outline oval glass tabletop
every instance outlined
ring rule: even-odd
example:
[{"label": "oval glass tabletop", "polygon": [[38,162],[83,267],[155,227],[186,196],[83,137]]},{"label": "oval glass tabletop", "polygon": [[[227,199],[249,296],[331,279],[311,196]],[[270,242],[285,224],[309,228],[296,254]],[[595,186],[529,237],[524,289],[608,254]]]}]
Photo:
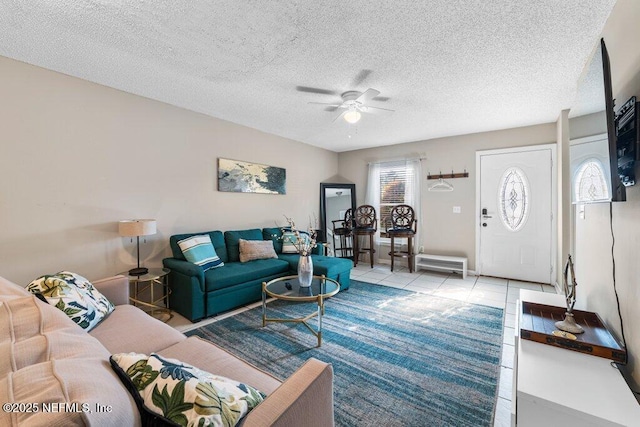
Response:
[{"label": "oval glass tabletop", "polygon": [[320,294],[323,298],[327,298],[337,294],[340,288],[339,284],[335,280],[319,276],[314,276],[310,287],[301,287],[297,275],[293,275],[274,279],[266,283],[264,290],[268,295],[279,299],[283,299],[303,301],[315,301]]}]

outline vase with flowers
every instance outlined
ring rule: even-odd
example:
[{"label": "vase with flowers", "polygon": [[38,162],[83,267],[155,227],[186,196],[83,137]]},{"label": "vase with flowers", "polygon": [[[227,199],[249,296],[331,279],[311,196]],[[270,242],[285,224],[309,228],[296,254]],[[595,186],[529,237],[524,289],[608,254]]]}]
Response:
[{"label": "vase with flowers", "polygon": [[288,226],[282,229],[283,248],[287,246],[292,247],[300,256],[298,264],[298,280],[301,287],[309,287],[313,279],[313,264],[311,256],[312,251],[317,245],[316,241],[317,235],[316,229],[312,227],[310,222],[308,231],[299,231],[293,219],[285,215]]}]

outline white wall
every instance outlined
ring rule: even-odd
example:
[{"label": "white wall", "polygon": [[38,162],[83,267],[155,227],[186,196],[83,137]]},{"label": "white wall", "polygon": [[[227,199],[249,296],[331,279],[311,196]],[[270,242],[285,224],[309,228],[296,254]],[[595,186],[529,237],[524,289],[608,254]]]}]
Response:
[{"label": "white wall", "polygon": [[[640,185],[627,189],[627,202],[622,203],[586,205],[585,219],[576,219],[576,276],[578,284],[576,305],[598,313],[609,326],[620,336],[621,331],[615,295],[613,289],[613,266],[611,252],[611,237],[609,208],[612,207],[615,242],[615,262],[616,280],[629,356],[628,370],[636,382],[640,383],[640,271],[639,265],[640,258]],[[613,92],[619,107],[632,95],[640,96],[640,10],[640,2],[636,0],[618,0],[603,31],[611,62]]]},{"label": "white wall", "polygon": [[[416,247],[424,246],[426,253],[460,256],[467,256],[469,269],[475,270],[475,227],[477,215],[475,211],[476,172],[475,167],[476,151],[520,146],[556,143],[556,127],[555,123],[452,137],[340,153],[338,158],[340,174],[356,184],[357,204],[363,204],[365,200],[368,162],[409,157],[426,157],[422,164],[424,175],[422,189],[422,221],[418,224],[421,229],[421,242],[417,243]],[[469,178],[452,179],[447,181],[454,185],[454,192],[427,192],[428,185],[434,182],[426,179],[427,174],[462,172],[466,170],[470,174]],[[461,214],[452,214],[453,206],[461,206]]]},{"label": "white wall", "polygon": [[[319,216],[319,183],[337,173],[337,154],[297,142],[43,69],[0,57],[0,219],[0,275],[23,285],[40,275],[68,269],[95,279],[129,269],[135,262],[135,244],[118,236],[117,221],[131,218],[157,218],[159,231],[140,247],[146,266],[160,266],[162,258],[170,254],[168,247],[169,236],[176,233],[272,226],[283,223],[283,214],[293,216],[299,224],[306,224],[310,215]],[[274,195],[217,192],[217,160],[218,156],[282,167],[287,169],[287,195]]]}]

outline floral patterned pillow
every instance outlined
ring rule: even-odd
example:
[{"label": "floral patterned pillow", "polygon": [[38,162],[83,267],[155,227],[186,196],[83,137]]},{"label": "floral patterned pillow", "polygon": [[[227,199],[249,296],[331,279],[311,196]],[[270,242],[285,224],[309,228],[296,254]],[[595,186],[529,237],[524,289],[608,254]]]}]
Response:
[{"label": "floral patterned pillow", "polygon": [[67,271],[63,271],[53,275],[44,275],[33,281],[27,286],[27,290],[42,297],[49,303],[62,311],[83,329],[89,331],[97,325],[109,314],[114,310],[113,304],[105,297],[85,278],[77,274]]},{"label": "floral patterned pillow", "polygon": [[221,376],[217,376],[176,360],[162,357],[154,353],[149,356],[135,353],[122,353],[112,355],[110,359],[111,365],[132,394],[139,408],[143,418],[143,425],[164,422],[173,423],[184,426],[199,426],[206,425],[230,427],[235,425],[252,409],[265,399],[265,395],[252,387],[247,385]]}]

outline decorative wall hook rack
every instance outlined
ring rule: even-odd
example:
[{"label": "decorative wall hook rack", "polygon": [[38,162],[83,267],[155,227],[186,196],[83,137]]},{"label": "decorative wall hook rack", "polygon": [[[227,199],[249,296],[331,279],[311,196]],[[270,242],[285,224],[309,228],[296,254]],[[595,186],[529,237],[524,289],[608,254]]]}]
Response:
[{"label": "decorative wall hook rack", "polygon": [[463,173],[454,173],[453,171],[449,174],[442,174],[442,171],[438,174],[428,174],[427,178],[428,180],[439,179],[463,178],[467,178],[469,177],[469,173],[465,169]]}]

